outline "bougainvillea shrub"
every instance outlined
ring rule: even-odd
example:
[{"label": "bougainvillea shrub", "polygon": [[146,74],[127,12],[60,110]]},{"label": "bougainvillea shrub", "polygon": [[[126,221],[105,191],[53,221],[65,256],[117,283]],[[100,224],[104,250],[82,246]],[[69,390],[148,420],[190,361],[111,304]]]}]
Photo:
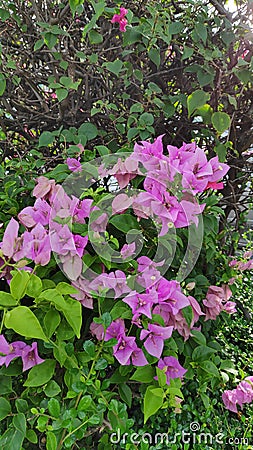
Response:
[{"label": "bougainvillea shrub", "polygon": [[[209,329],[218,316],[235,314],[236,309],[229,283],[223,283],[224,260],[214,245],[215,230],[208,228],[210,221],[214,227],[218,220],[217,195],[230,168],[215,157],[208,160],[204,151],[194,143],[164,147],[160,135],[153,143],[146,141],[136,143],[133,149],[86,162],[72,158],[66,160],[66,176],[62,184],[55,181],[53,172],[38,177],[33,192],[34,203],[22,209],[6,226],[1,244],[1,276],[4,288],[0,293],[1,317],[1,408],[4,427],[1,442],[5,445],[11,437],[25,447],[43,438],[48,448],[70,448],[90,433],[98,434],[105,429],[107,433],[118,427],[123,433],[128,427],[127,408],[131,406],[133,395],[143,395],[144,423],[161,408],[167,407],[179,411],[183,401],[182,384],[196,376],[202,389],[201,396],[205,403],[207,387],[220,388],[224,385],[223,373],[232,368],[216,354],[219,348]],[[209,272],[202,264],[216,258],[219,280],[214,271]],[[227,390],[223,399],[230,398]]]},{"label": "bougainvillea shrub", "polygon": [[[131,431],[136,415],[140,424],[149,428],[164,411],[169,424],[183,410],[182,421],[197,417],[196,410],[210,412],[218,398],[235,420],[252,400],[252,374],[246,357],[238,371],[228,354],[221,351],[217,332],[219,323],[231,324],[238,307],[243,308],[236,291],[253,265],[250,251],[237,261],[233,255],[243,221],[241,210],[249,204],[252,133],[251,100],[252,68],[249,23],[253,10],[241,1],[236,15],[231,14],[218,2],[176,2],[129,2],[119,5],[103,1],[51,1],[35,2],[2,0],[0,4],[1,56],[0,89],[1,120],[0,139],[0,242],[0,446],[3,450],[81,448],[115,449],[111,436]],[[232,209],[237,216],[232,231],[228,235],[227,218]]]}]

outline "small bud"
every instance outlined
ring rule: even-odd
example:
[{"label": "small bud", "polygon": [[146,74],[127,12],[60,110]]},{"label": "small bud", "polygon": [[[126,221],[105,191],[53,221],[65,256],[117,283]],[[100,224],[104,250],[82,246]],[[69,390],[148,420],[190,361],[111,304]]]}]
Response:
[{"label": "small bud", "polygon": [[195,288],[196,283],[195,282],[191,282],[187,284],[186,287],[187,290],[191,290]]},{"label": "small bud", "polygon": [[16,267],[18,268],[22,268],[26,266],[27,264],[27,260],[21,260],[17,262]]}]

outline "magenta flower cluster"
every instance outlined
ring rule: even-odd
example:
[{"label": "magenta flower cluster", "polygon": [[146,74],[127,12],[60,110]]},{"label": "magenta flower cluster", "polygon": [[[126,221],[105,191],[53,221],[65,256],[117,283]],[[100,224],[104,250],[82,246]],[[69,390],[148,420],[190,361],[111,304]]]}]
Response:
[{"label": "magenta flower cluster", "polygon": [[118,14],[114,14],[112,19],[111,22],[112,23],[119,23],[119,28],[121,32],[125,32],[126,30],[126,26],[128,23],[127,19],[125,18],[126,14],[127,16],[128,10],[123,7],[120,8],[120,13]]},{"label": "magenta flower cluster", "polygon": [[[77,290],[77,294],[71,295],[85,307],[93,309],[93,296],[98,296],[110,291],[115,299],[120,298],[132,310],[132,325],[139,328],[139,339],[142,349],[134,336],[130,336],[122,319],[115,320],[104,333],[103,327],[93,323],[90,331],[100,339],[117,338],[117,343],[113,348],[114,357],[123,365],[131,364],[141,366],[148,364],[146,354],[158,358],[158,367],[166,367],[167,374],[176,373],[181,376],[185,371],[174,357],[167,356],[162,359],[165,341],[171,337],[173,331],[177,331],[186,340],[200,317],[206,313],[206,319],[215,319],[222,310],[231,313],[235,311],[234,303],[227,301],[231,294],[227,287],[211,286],[204,301],[205,312],[202,311],[196,299],[183,293],[180,284],[174,280],[168,280],[161,275],[159,268],[164,262],[156,263],[144,255],[137,258],[136,282],[141,288],[141,292],[129,287],[127,275],[120,270],[106,272],[101,262],[101,273],[88,277],[83,274],[83,257],[87,252],[88,237],[72,233],[72,224],[89,224],[93,233],[99,238],[101,232],[105,232],[109,218],[106,212],[93,205],[93,199],[81,200],[74,196],[69,196],[62,187],[46,177],[40,176],[32,194],[36,197],[35,205],[24,208],[18,215],[19,222],[25,227],[25,231],[19,236],[19,224],[13,217],[5,230],[1,247],[0,270],[3,265],[2,275],[7,279],[11,277],[8,262],[15,263],[24,260],[24,264],[33,262],[37,265],[45,266],[50,262],[52,251],[56,254],[64,272]],[[197,195],[208,189],[219,189],[223,186],[220,182],[229,169],[227,165],[219,162],[217,157],[207,160],[205,152],[193,143],[184,145],[180,148],[168,146],[168,155],[163,154],[162,135],[152,143],[144,141],[135,145],[133,153],[124,160],[120,158],[114,166],[107,169],[103,166],[99,168],[101,177],[115,177],[120,188],[124,188],[138,175],[144,175],[144,190],[130,197],[129,192],[116,194],[112,203],[112,214],[120,214],[131,207],[138,220],[142,218],[152,218],[158,228],[160,237],[166,235],[171,227],[179,228],[188,226],[193,223],[198,224],[198,215],[202,213],[205,206],[197,203]],[[130,257],[134,258],[135,243],[124,244],[120,252],[123,261]],[[72,172],[81,172],[80,159],[68,158],[67,165]],[[187,323],[182,311],[187,306],[191,306],[193,313],[191,324]],[[163,326],[153,319],[155,314],[163,319]],[[95,212],[95,220],[91,220],[91,216]]]},{"label": "magenta flower cluster", "polygon": [[231,314],[236,312],[236,303],[227,300],[233,295],[228,285],[224,285],[220,287],[214,286],[209,286],[206,296],[206,299],[202,301],[205,306],[205,310],[206,314],[205,320],[212,319],[210,320],[215,320],[219,314],[223,311]]},{"label": "magenta flower cluster", "polygon": [[243,404],[250,403],[253,401],[253,376],[249,376],[239,383],[236,389],[230,390],[225,390],[222,395],[222,399],[226,408],[231,411],[236,413],[238,412],[237,405],[239,405],[241,409],[242,407],[243,409]]},{"label": "magenta flower cluster", "polygon": [[192,223],[198,224],[197,216],[203,212],[205,205],[198,203],[195,197],[207,189],[221,189],[224,185],[219,182],[229,170],[229,165],[219,162],[218,157],[214,157],[208,162],[205,152],[193,143],[184,145],[180,148],[168,146],[168,156],[163,154],[162,136],[160,136],[152,143],[144,141],[139,144],[135,144],[133,153],[124,161],[119,158],[118,162],[107,173],[104,169],[104,175],[111,175],[116,178],[121,189],[126,187],[132,179],[138,175],[145,175],[144,186],[144,191],[130,198],[125,194],[119,194],[119,199],[115,198],[113,205],[113,211],[119,213],[123,212],[131,206],[137,218],[152,218],[160,228],[159,236],[165,235],[171,227],[179,228],[188,226]]},{"label": "magenta flower cluster", "polygon": [[0,366],[5,365],[7,368],[12,360],[18,357],[22,357],[23,368],[23,372],[31,368],[36,365],[40,364],[45,361],[39,357],[37,347],[37,343],[33,342],[31,346],[30,346],[25,343],[21,341],[16,341],[9,344],[3,335],[0,335],[0,354],[3,354],[0,357]]},{"label": "magenta flower cluster", "polygon": [[229,266],[234,269],[243,272],[241,271],[252,270],[253,268],[253,259],[251,259],[253,254],[253,251],[249,250],[250,251],[246,251],[243,255],[243,260],[240,260],[234,259],[229,262]]}]

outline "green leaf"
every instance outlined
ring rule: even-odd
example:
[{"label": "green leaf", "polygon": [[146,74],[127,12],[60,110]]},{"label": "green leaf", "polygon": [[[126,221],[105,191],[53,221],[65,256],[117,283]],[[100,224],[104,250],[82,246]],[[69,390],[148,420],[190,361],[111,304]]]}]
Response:
[{"label": "green leaf", "polygon": [[6,87],[6,79],[3,73],[0,73],[0,96],[2,96],[5,91]]},{"label": "green leaf", "polygon": [[64,76],[60,77],[60,82],[66,89],[70,88],[73,83],[72,79],[69,77]]},{"label": "green leaf", "polygon": [[212,85],[215,75],[215,71],[210,69],[208,71],[203,69],[199,69],[197,73],[197,77],[199,82],[200,87],[203,87],[210,84]]},{"label": "green leaf", "polygon": [[43,47],[44,43],[45,43],[43,39],[39,39],[41,40],[36,41],[34,46],[34,50],[35,52]]},{"label": "green leaf", "polygon": [[83,348],[86,353],[92,358],[96,357],[95,356],[96,350],[95,344],[92,341],[88,340],[83,343]]},{"label": "green leaf", "polygon": [[219,377],[220,375],[218,370],[216,366],[212,361],[206,361],[208,360],[200,362],[200,366],[203,370],[212,375],[216,377]]},{"label": "green leaf", "polygon": [[154,121],[154,116],[150,113],[144,112],[146,113],[141,114],[140,118],[139,119],[139,125],[141,126],[145,126],[145,127],[153,125]]},{"label": "green leaf", "polygon": [[63,88],[60,88],[55,90],[57,98],[59,101],[60,102],[65,99],[68,95],[68,90]]},{"label": "green leaf", "polygon": [[96,364],[95,365],[94,369],[97,370],[104,370],[108,365],[108,364],[107,360],[103,358],[99,358]]},{"label": "green leaf", "polygon": [[200,391],[200,396],[206,409],[209,409],[210,405],[210,401],[208,396],[204,393],[201,393]]},{"label": "green leaf", "polygon": [[3,450],[21,450],[22,448],[22,444],[24,439],[24,435],[19,430],[15,429],[12,428],[14,427],[9,427],[11,428],[7,429],[0,439],[0,448]]},{"label": "green leaf", "polygon": [[50,32],[46,32],[44,36],[44,41],[48,48],[51,49],[54,47],[57,42],[58,38],[56,34]]},{"label": "green leaf", "polygon": [[135,127],[131,128],[130,128],[127,133],[127,137],[129,141],[136,137],[139,133],[139,129]]},{"label": "green leaf", "polygon": [[60,415],[60,404],[58,400],[54,398],[51,398],[48,402],[48,410],[50,415],[56,418],[58,418]]},{"label": "green leaf", "polygon": [[[144,109],[143,105],[139,103],[135,103],[131,106],[130,111],[131,114],[134,113],[142,112]],[[151,84],[150,82],[149,84]]]},{"label": "green leaf", "polygon": [[12,386],[12,382],[11,377],[7,376],[0,375],[0,394],[5,395],[3,394],[8,394],[13,392]]},{"label": "green leaf", "polygon": [[28,429],[26,433],[26,439],[32,443],[35,444],[38,442],[38,438],[34,430],[30,429]]},{"label": "green leaf", "polygon": [[83,4],[84,2],[84,0],[69,0],[69,4],[71,9],[72,14],[74,15],[78,7],[79,6]]},{"label": "green leaf", "polygon": [[148,386],[148,387],[145,393],[144,400],[144,424],[146,423],[149,417],[153,415],[162,407],[163,403],[164,393],[163,389],[152,386]]},{"label": "green leaf", "polygon": [[103,66],[104,66],[111,72],[118,76],[121,70],[122,70],[123,62],[121,60],[117,59],[116,60],[112,62],[104,63]]},{"label": "green leaf", "polygon": [[183,29],[184,28],[184,24],[183,23],[178,21],[174,21],[169,24],[169,34],[176,34],[180,33]]},{"label": "green leaf", "polygon": [[14,330],[14,331],[22,336],[29,338],[35,338],[45,340],[43,341],[48,342],[48,339],[45,334],[37,318],[33,312],[29,308],[25,306],[19,306],[10,311],[8,311],[5,316],[5,324],[6,328],[10,328]]},{"label": "green leaf", "polygon": [[226,161],[227,149],[226,145],[218,143],[214,148],[214,149],[218,156],[218,158],[220,162],[224,162]]},{"label": "green leaf", "polygon": [[237,70],[235,72],[236,75],[242,83],[247,84],[250,80],[252,76],[252,71],[248,69],[244,68],[243,69]]},{"label": "green leaf", "polygon": [[56,285],[56,289],[60,294],[65,295],[70,294],[74,294],[78,293],[78,290],[76,288],[69,284],[65,282],[61,282]]},{"label": "green leaf", "polygon": [[64,315],[67,321],[74,331],[77,337],[80,338],[80,331],[82,323],[82,307],[81,303],[68,296],[66,300],[62,295],[58,293],[56,289],[49,289],[41,293],[40,298],[47,300],[54,304],[57,310],[61,311]]},{"label": "green leaf", "polygon": [[50,309],[46,314],[44,318],[44,325],[48,338],[52,338],[51,337],[59,325],[61,321],[61,318],[59,312],[54,309]]},{"label": "green leaf", "polygon": [[191,330],[192,339],[197,342],[197,343],[201,345],[206,346],[206,339],[204,335],[204,334],[197,330]]},{"label": "green leaf", "polygon": [[119,393],[121,398],[123,402],[127,404],[129,408],[131,408],[132,402],[132,391],[127,384],[123,383],[119,384]]},{"label": "green leaf", "polygon": [[229,103],[235,107],[236,110],[237,108],[237,102],[236,98],[228,94],[227,94],[229,102]]},{"label": "green leaf", "polygon": [[149,50],[148,55],[151,60],[156,66],[158,69],[160,65],[160,50],[156,48],[153,47]]},{"label": "green leaf", "polygon": [[110,152],[109,148],[103,145],[97,145],[99,146],[95,146],[95,148],[98,152],[100,156],[104,156],[105,155],[110,154]]},{"label": "green leaf", "polygon": [[82,397],[78,405],[77,410],[80,411],[86,411],[91,406],[92,402],[92,397],[89,395],[84,395],[86,396]]},{"label": "green leaf", "polygon": [[25,383],[24,382],[24,386],[29,387],[36,387],[41,386],[47,383],[52,377],[54,373],[56,362],[55,360],[47,360],[42,363],[33,367],[32,368],[29,372],[28,377]]},{"label": "green leaf", "polygon": [[189,58],[193,55],[194,51],[194,49],[186,46],[184,48],[183,54],[181,60],[182,58],[182,61]]},{"label": "green leaf", "polygon": [[1,421],[11,413],[11,406],[9,402],[5,398],[1,397],[0,398],[0,421]]},{"label": "green leaf", "polygon": [[25,413],[27,412],[29,408],[28,403],[26,400],[19,398],[15,401],[15,406],[18,412],[21,413]]},{"label": "green leaf", "polygon": [[1,8],[0,9],[0,20],[4,22],[5,21],[10,17],[10,13],[7,9]]},{"label": "green leaf", "polygon": [[46,131],[40,135],[38,147],[42,147],[47,146],[53,143],[55,137],[52,132]]},{"label": "green leaf", "polygon": [[139,224],[137,221],[136,217],[133,216],[129,214],[120,214],[114,216],[110,219],[110,223],[118,229],[123,232],[126,233],[131,230],[135,229],[139,230],[140,228]]},{"label": "green leaf", "polygon": [[57,441],[56,437],[54,433],[50,431],[47,431],[46,436],[46,450],[56,450],[57,448]]},{"label": "green leaf", "polygon": [[160,387],[162,387],[166,386],[167,382],[167,378],[165,372],[157,367],[156,368],[156,374],[158,379],[158,383]]},{"label": "green leaf", "polygon": [[31,274],[30,278],[27,285],[26,292],[27,295],[33,298],[35,298],[40,295],[40,294],[42,290],[42,282],[40,278],[34,274]]},{"label": "green leaf", "polygon": [[220,134],[229,129],[231,121],[230,122],[230,118],[228,114],[223,112],[216,112],[212,114],[212,116],[211,120],[214,127],[218,132]]},{"label": "green leaf", "polygon": [[216,350],[210,347],[202,345],[200,345],[193,350],[192,356],[192,360],[195,361],[203,361],[210,357],[212,354],[216,353]]},{"label": "green leaf", "polygon": [[17,270],[15,274],[11,280],[10,285],[10,291],[12,295],[15,299],[20,300],[25,295],[27,286],[30,276],[25,270]]},{"label": "green leaf", "polygon": [[233,374],[236,375],[237,375],[238,371],[235,368],[235,367],[234,363],[230,360],[222,360],[220,365],[220,369]]},{"label": "green leaf", "polygon": [[203,118],[203,122],[206,124],[211,124],[211,118],[213,113],[213,109],[210,105],[206,104],[201,107],[200,107],[195,110],[194,117],[196,116],[200,116]]},{"label": "green leaf", "polygon": [[15,415],[13,419],[13,424],[15,428],[16,429],[22,433],[25,437],[26,431],[26,419],[24,414],[22,413],[18,413],[20,414]]},{"label": "green leaf", "polygon": [[130,379],[131,380],[136,381],[142,383],[150,383],[154,380],[155,372],[154,368],[150,366],[144,366],[142,367],[138,367]]},{"label": "green leaf", "polygon": [[193,310],[191,306],[189,306],[191,305],[187,306],[181,309],[182,314],[185,319],[188,326],[190,327],[194,317],[193,312]]},{"label": "green leaf", "polygon": [[132,313],[130,309],[127,305],[124,305],[122,301],[120,301],[115,304],[110,312],[110,314],[112,318],[112,320],[114,320],[118,318],[127,319],[131,319],[132,317]]},{"label": "green leaf", "polygon": [[205,24],[201,23],[196,23],[194,28],[197,34],[201,39],[205,46],[206,43],[207,37],[207,28]]},{"label": "green leaf", "polygon": [[89,122],[85,122],[79,127],[78,134],[79,135],[84,135],[87,139],[88,141],[94,139],[98,135],[98,131],[97,127],[93,124]]},{"label": "green leaf", "polygon": [[11,294],[1,291],[0,294],[0,306],[8,307],[15,306],[17,305],[17,301]]},{"label": "green leaf", "polygon": [[88,33],[88,37],[91,44],[99,44],[103,42],[103,35],[99,33],[93,29]]},{"label": "green leaf", "polygon": [[44,390],[46,396],[50,397],[54,397],[60,393],[61,392],[61,388],[58,383],[57,383],[53,380],[51,380],[47,385]]},{"label": "green leaf", "polygon": [[188,117],[189,117],[194,113],[196,109],[206,104],[207,102],[210,98],[210,94],[207,93],[201,90],[195,90],[187,99]]}]

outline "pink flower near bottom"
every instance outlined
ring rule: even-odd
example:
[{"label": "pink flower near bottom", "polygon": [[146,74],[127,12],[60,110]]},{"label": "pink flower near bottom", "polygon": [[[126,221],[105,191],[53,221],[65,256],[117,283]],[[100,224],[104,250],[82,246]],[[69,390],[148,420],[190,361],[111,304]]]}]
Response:
[{"label": "pink flower near bottom", "polygon": [[238,412],[237,407],[238,404],[242,409],[244,403],[251,403],[253,400],[253,376],[248,376],[250,377],[247,377],[239,383],[236,389],[230,390],[225,390],[222,395],[222,399],[224,404],[227,409],[231,411],[236,413]]},{"label": "pink flower near bottom", "polygon": [[23,371],[25,371],[36,365],[40,364],[44,362],[44,360],[40,358],[38,354],[37,343],[33,342],[31,346],[30,346],[25,343],[21,341],[16,341],[10,344],[6,340],[3,335],[0,335],[0,353],[4,356],[0,356],[0,366],[5,365],[7,368],[11,361],[17,357],[21,357],[23,365]]}]

